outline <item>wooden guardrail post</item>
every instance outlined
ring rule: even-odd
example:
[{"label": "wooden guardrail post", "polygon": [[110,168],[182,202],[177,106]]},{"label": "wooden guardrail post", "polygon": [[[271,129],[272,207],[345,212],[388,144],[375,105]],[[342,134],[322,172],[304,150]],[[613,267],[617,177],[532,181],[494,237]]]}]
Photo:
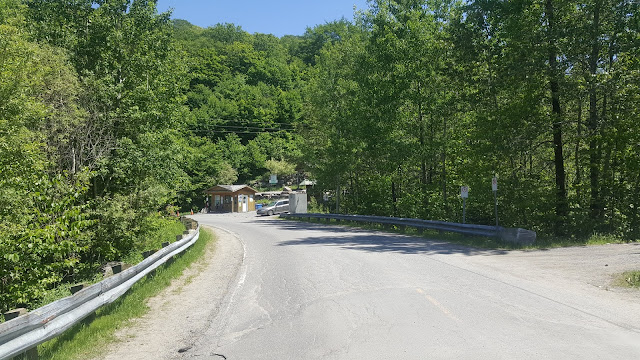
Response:
[{"label": "wooden guardrail post", "polygon": [[157,250],[153,249],[151,250],[149,250],[142,253],[144,259],[145,259],[157,252]]},{"label": "wooden guardrail post", "polygon": [[118,263],[111,266],[112,272],[114,275],[120,273],[122,271],[123,265],[122,263]]},{"label": "wooden guardrail post", "polygon": [[83,289],[86,285],[87,284],[81,283],[77,283],[79,284],[75,284],[70,287],[70,291],[72,295]]},{"label": "wooden guardrail post", "polygon": [[[23,353],[12,358],[12,360],[38,360],[38,351],[37,346]],[[8,312],[4,313],[5,320],[8,321],[13,319],[27,314],[28,310],[24,308],[17,308],[19,309],[12,310]]]}]

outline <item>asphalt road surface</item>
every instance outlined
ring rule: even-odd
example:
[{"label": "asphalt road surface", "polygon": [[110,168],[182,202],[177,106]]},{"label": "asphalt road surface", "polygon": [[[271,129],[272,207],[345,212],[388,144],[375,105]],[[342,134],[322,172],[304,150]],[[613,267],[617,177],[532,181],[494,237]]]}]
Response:
[{"label": "asphalt road surface", "polygon": [[537,251],[502,251],[480,250],[406,236],[331,225],[311,224],[280,220],[275,217],[258,218],[254,214],[194,215],[199,223],[232,232],[242,244],[244,256],[225,297],[208,327],[192,335],[191,345],[172,357],[188,359],[614,359],[640,359],[640,297],[637,291],[609,288],[610,274],[629,268],[640,269],[640,245],[618,245]]}]

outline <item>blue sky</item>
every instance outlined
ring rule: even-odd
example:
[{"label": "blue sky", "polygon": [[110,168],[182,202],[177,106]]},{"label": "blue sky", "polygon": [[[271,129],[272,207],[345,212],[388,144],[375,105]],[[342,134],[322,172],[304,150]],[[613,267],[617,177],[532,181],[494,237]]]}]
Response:
[{"label": "blue sky", "polygon": [[201,27],[205,27],[221,23],[233,23],[240,26],[249,33],[269,33],[280,37],[284,35],[302,35],[307,27],[311,27],[344,17],[349,20],[353,20],[353,9],[354,5],[359,9],[367,9],[367,0],[228,0],[158,0],[158,12],[164,12],[170,8],[174,9],[172,17],[176,19],[183,19]]}]

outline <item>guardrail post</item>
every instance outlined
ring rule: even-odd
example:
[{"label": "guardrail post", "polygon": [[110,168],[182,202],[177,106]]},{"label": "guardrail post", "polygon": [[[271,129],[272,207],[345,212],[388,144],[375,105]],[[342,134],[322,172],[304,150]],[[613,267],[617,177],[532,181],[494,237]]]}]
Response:
[{"label": "guardrail post", "polygon": [[114,264],[111,268],[114,275],[120,273],[122,270],[123,264],[121,263],[117,263],[119,264]]},{"label": "guardrail post", "polygon": [[157,252],[157,250],[149,250],[142,253],[144,259],[145,259]]},{"label": "guardrail post", "polygon": [[83,283],[78,283],[80,284],[75,284],[70,287],[70,291],[72,295],[83,289],[85,286],[85,284]]},{"label": "guardrail post", "polygon": [[[38,352],[37,347],[33,347],[35,348],[30,349],[23,353],[12,358],[12,360],[38,360]],[[7,321],[27,314],[28,310],[24,308],[20,308],[4,313],[5,319]]]}]

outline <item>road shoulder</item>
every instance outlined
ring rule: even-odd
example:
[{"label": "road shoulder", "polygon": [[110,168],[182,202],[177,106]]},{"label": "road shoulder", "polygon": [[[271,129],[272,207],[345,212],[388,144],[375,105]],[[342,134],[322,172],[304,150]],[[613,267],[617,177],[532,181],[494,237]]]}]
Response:
[{"label": "road shoulder", "polygon": [[141,318],[134,320],[117,334],[118,341],[110,345],[101,359],[108,360],[159,359],[171,359],[190,348],[199,335],[205,333],[219,313],[229,291],[236,282],[237,275],[243,260],[244,252],[241,240],[229,232],[206,227],[215,233],[216,239],[209,246],[204,257],[185,271],[180,278],[175,281],[159,295],[148,300],[149,312]]}]

